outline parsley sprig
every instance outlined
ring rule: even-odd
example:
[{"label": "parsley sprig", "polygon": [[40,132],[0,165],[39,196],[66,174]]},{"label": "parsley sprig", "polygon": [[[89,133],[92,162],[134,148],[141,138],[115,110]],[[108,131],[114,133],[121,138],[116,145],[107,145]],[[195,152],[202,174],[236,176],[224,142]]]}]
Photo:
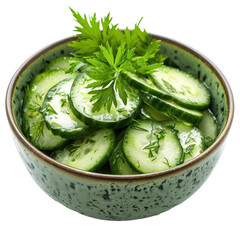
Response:
[{"label": "parsley sprig", "polygon": [[75,19],[79,25],[74,28],[78,33],[77,35],[78,41],[73,41],[70,45],[75,52],[73,53],[74,59],[69,70],[68,71],[73,72],[84,69],[90,78],[93,80],[87,87],[91,89],[89,93],[92,94],[91,101],[93,104],[92,112],[99,111],[104,107],[109,113],[113,104],[117,108],[119,97],[126,106],[129,94],[135,91],[128,84],[126,80],[123,76],[123,72],[129,72],[140,75],[147,75],[153,72],[163,64],[164,57],[162,55],[158,54],[160,46],[160,40],[154,41],[152,36],[144,30],[142,31],[139,26],[142,19],[136,24],[133,30],[126,29],[121,31],[118,27],[118,24],[112,24],[112,20],[110,14],[98,21],[95,14],[88,19],[86,15],[82,16],[77,12],[70,8]]}]

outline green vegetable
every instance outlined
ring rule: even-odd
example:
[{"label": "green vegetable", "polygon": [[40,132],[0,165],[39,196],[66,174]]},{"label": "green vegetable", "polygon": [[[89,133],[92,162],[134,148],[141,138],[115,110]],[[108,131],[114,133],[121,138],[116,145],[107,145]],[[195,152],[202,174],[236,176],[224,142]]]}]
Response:
[{"label": "green vegetable", "polygon": [[218,135],[219,131],[216,118],[215,117],[209,108],[208,110],[204,111],[203,117],[199,124],[198,123],[198,127],[202,134],[204,138],[205,146],[206,148],[210,146],[214,142]]},{"label": "green vegetable", "polygon": [[137,172],[133,169],[131,167],[128,163],[124,156],[123,152],[122,151],[122,143],[121,140],[113,152],[110,159],[109,158],[110,167],[112,174],[119,175],[134,175],[139,173]]},{"label": "green vegetable", "polygon": [[157,122],[150,120],[139,120],[139,121],[130,126],[127,130],[123,140],[122,147],[123,152],[124,156],[131,167],[138,172],[143,173],[147,173],[160,171],[165,170],[178,165],[181,160],[182,156],[183,150],[178,138],[174,132],[159,122]]},{"label": "green vegetable", "polygon": [[140,96],[143,101],[148,105],[173,119],[193,124],[198,124],[201,120],[203,116],[203,113],[197,110],[189,109],[181,106],[170,100],[164,100],[156,97],[150,94],[142,92]]},{"label": "green vegetable", "polygon": [[199,129],[193,125],[177,121],[164,121],[161,123],[170,128],[176,133],[183,149],[183,155],[180,164],[188,161],[192,158],[202,153],[205,149],[204,140],[202,135]]},{"label": "green vegetable", "polygon": [[70,107],[69,96],[71,87],[75,77],[71,77],[73,78],[68,78],[61,81],[51,88],[48,92],[42,105],[43,110],[44,108],[43,115],[44,119],[48,127],[54,134],[59,135],[64,138],[71,139],[81,138],[85,135],[90,133],[93,128],[91,128],[78,119],[73,113]]},{"label": "green vegetable", "polygon": [[[66,139],[59,136],[53,134],[51,130],[49,130],[44,120],[43,114],[44,110],[42,107],[45,97],[50,88],[51,88],[58,83],[63,80],[70,77],[74,77],[78,74],[65,74],[64,70],[58,69],[60,70],[55,70],[47,71],[37,75],[32,81],[27,90],[24,98],[23,109],[23,131],[25,135],[33,145],[39,149],[44,150],[53,150],[58,148],[62,146],[66,141]],[[55,111],[51,105],[47,106],[48,111],[54,113]]]},{"label": "green vegetable", "polygon": [[94,171],[101,168],[108,160],[114,147],[115,143],[115,135],[113,129],[100,129],[82,139],[75,140],[74,142],[68,145],[64,148],[56,151],[52,153],[52,157],[56,160],[69,166],[83,170],[90,171]]},{"label": "green vegetable", "polygon": [[[80,74],[74,81],[72,85],[70,93],[71,103],[72,109],[74,114],[86,124],[93,127],[110,128],[121,128],[130,124],[137,114],[141,106],[141,101],[138,95],[139,94],[131,93],[128,94],[128,100],[125,106],[118,93],[116,95],[117,107],[112,106],[110,112],[106,111],[102,109],[97,112],[93,110],[94,106],[91,102],[91,94],[89,88],[86,87],[94,81],[85,74]],[[103,98],[102,101],[110,102],[110,100]]]},{"label": "green vegetable", "polygon": [[[160,41],[154,41],[151,36],[146,31],[142,31],[139,27],[141,20],[139,22],[131,32],[127,27],[123,32],[115,25],[111,24],[112,19],[109,14],[99,22],[96,17],[96,13],[88,20],[85,14],[83,17],[72,9],[71,10],[76,21],[79,23],[80,27],[76,27],[78,41],[75,41],[69,45],[75,50],[74,57],[80,60],[73,63],[69,71],[72,72],[79,70],[77,66],[82,67],[84,62],[85,66],[85,70],[89,76],[89,77],[95,81],[86,87],[93,89],[89,92],[92,94],[91,101],[93,105],[92,112],[99,111],[104,107],[109,113],[113,104],[116,108],[118,104],[116,97],[117,93],[125,105],[127,104],[129,92],[132,92],[132,88],[130,87],[122,74],[123,71],[126,71],[143,75],[152,73],[163,64],[163,61],[159,61],[159,59],[164,60],[164,57],[160,57],[156,55],[159,51],[160,45]],[[154,59],[158,60],[156,63]]]},{"label": "green vegetable", "polygon": [[162,67],[156,70],[151,76],[156,84],[159,88],[166,92],[166,94],[170,96],[173,101],[184,107],[197,110],[203,110],[207,109],[210,103],[211,99],[210,93],[206,86],[202,82],[195,78],[191,75],[184,72],[178,69],[166,66],[162,66]]},{"label": "green vegetable", "polygon": [[160,41],[155,39],[139,26],[142,19],[131,29],[120,30],[117,24],[112,24],[112,18],[109,14],[105,17],[98,20],[95,13],[92,17],[83,16],[71,9],[73,15],[78,25],[75,30],[77,31],[77,40],[72,42],[69,46],[73,49],[72,56],[66,56],[54,59],[35,77],[27,88],[23,104],[22,129],[25,135],[33,145],[58,161],[71,167],[87,171],[95,171],[99,173],[110,173],[120,175],[127,175],[163,171],[185,163],[201,153],[212,144],[218,134],[218,126],[215,118],[209,109],[211,98],[208,88],[198,79],[184,72],[170,59],[164,64],[166,57],[160,54]]}]

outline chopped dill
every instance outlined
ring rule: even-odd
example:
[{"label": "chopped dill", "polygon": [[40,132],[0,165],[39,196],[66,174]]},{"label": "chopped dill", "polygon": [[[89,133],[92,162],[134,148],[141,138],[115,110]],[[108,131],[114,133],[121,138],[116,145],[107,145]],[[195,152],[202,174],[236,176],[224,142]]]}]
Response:
[{"label": "chopped dill", "polygon": [[151,130],[149,143],[142,148],[148,150],[148,158],[152,158],[157,154],[158,154],[160,147],[160,140],[161,140],[165,137],[165,133],[166,133],[165,129],[156,129],[156,126],[153,121],[151,124],[152,127]]},{"label": "chopped dill", "polygon": [[46,106],[46,108],[45,113],[50,114],[54,114],[58,115],[58,114],[50,104],[48,103]]},{"label": "chopped dill", "polygon": [[195,140],[193,136],[192,138],[192,133],[190,132],[187,137],[185,141],[185,144],[187,144],[191,142],[191,141],[194,142],[195,142]]},{"label": "chopped dill", "polygon": [[165,161],[162,163],[166,164],[170,169],[171,167],[171,166],[168,159],[165,157],[164,156]]},{"label": "chopped dill", "polygon": [[45,124],[45,122],[43,117],[41,114],[41,118],[40,116],[34,125],[33,131],[31,137],[32,135],[32,138],[37,140],[42,136],[44,136],[44,131],[43,131]]},{"label": "chopped dill", "polygon": [[197,144],[193,144],[189,145],[186,149],[185,147],[184,152],[187,156],[188,153],[191,157],[192,155],[192,153],[196,145]]}]

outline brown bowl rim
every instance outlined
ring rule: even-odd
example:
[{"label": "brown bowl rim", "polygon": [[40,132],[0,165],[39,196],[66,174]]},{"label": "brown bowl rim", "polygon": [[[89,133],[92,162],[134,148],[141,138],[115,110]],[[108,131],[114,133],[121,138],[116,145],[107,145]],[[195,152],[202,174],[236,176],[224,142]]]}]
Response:
[{"label": "brown bowl rim", "polygon": [[176,46],[186,51],[202,61],[211,69],[220,81],[225,91],[226,95],[228,111],[227,120],[223,129],[213,144],[201,154],[194,158],[188,162],[173,168],[167,170],[151,173],[135,175],[115,175],[91,172],[89,172],[73,168],[56,161],[45,154],[33,146],[25,137],[18,126],[14,118],[12,104],[12,99],[15,87],[18,79],[28,66],[31,64],[43,54],[62,44],[76,40],[76,36],[71,36],[55,42],[41,49],[28,58],[18,69],[13,76],[10,82],[7,90],[5,104],[7,117],[12,131],[19,142],[39,159],[50,165],[55,167],[64,172],[70,174],[80,177],[88,178],[99,181],[101,180],[108,181],[121,182],[144,181],[167,176],[173,175],[191,168],[198,164],[215,151],[224,141],[230,129],[233,120],[234,110],[234,101],[231,88],[226,78],[214,63],[202,54],[191,47],[188,46],[175,40],[158,35],[152,34],[153,38],[159,39],[165,42]]}]

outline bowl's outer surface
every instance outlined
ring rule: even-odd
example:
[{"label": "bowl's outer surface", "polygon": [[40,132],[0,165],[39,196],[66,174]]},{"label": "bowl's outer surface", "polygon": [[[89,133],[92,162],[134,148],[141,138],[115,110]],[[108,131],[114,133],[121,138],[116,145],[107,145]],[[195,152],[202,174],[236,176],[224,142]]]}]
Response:
[{"label": "bowl's outer surface", "polygon": [[212,110],[217,118],[219,124],[219,128],[221,133],[213,145],[198,157],[187,163],[172,169],[159,173],[147,174],[131,176],[118,176],[102,174],[90,173],[74,169],[57,162],[33,147],[21,133],[21,111],[22,101],[27,84],[31,81],[33,77],[43,69],[49,62],[57,57],[68,55],[70,51],[67,45],[74,38],[68,38],[44,49],[37,53],[30,59],[23,64],[14,76],[9,86],[6,101],[7,114],[17,148],[24,162],[26,167],[33,178],[42,189],[53,198],[69,208],[91,217],[113,220],[127,220],[147,217],[161,213],[177,205],[185,200],[195,192],[205,181],[216,164],[222,151],[227,134],[230,128],[233,116],[233,100],[230,88],[223,75],[207,60],[201,55],[189,48],[166,38],[162,38],[161,51],[178,64],[181,69],[190,73],[197,77],[208,85],[212,95]]}]

